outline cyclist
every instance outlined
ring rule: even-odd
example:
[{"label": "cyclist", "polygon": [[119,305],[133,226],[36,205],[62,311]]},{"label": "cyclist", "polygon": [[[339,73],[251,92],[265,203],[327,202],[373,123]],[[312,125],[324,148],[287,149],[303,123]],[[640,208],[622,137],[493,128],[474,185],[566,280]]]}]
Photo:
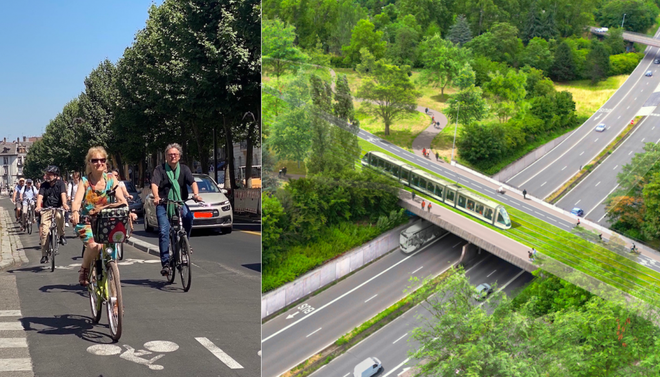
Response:
[{"label": "cyclist", "polygon": [[[129,194],[125,185],[123,181],[121,180],[119,170],[116,168],[112,170],[112,174],[114,177],[118,185],[118,190],[121,190],[124,195],[124,197],[128,200],[132,198],[132,195]],[[136,214],[131,212],[130,215],[130,225],[131,233],[133,230],[133,222],[137,220],[137,216]],[[127,237],[128,239],[128,234]]]},{"label": "cyclist", "polygon": [[[79,183],[72,205],[72,214],[71,219],[76,232],[81,239],[85,246],[82,265],[79,271],[79,282],[82,286],[86,286],[90,283],[87,280],[91,263],[98,255],[102,246],[94,241],[91,225],[80,223],[80,215],[88,215],[91,210],[96,207],[101,207],[108,204],[112,201],[110,194],[111,191],[117,188],[117,184],[112,174],[105,173],[107,157],[107,153],[103,147],[98,146],[90,148],[86,156],[87,172],[87,177],[83,177]],[[127,203],[120,189],[115,192],[115,198],[117,202]]]},{"label": "cyclist", "polygon": [[[38,190],[31,184],[33,183],[31,179],[27,179],[26,184],[19,194],[20,195],[19,199],[22,204],[22,208],[24,209],[28,208],[29,201],[36,201],[38,194]],[[24,229],[21,221],[21,231],[25,230]]]},{"label": "cyclist", "polygon": [[15,205],[15,210],[16,222],[20,222],[21,205],[21,201],[16,199],[19,198],[19,192],[23,189],[25,181],[25,179],[24,178],[20,178],[18,183],[14,188],[12,195],[12,201]]},{"label": "cyclist", "polygon": [[[166,159],[166,163],[157,166],[152,175],[151,186],[157,217],[159,229],[159,248],[162,266],[161,275],[166,276],[171,273],[169,266],[169,238],[170,224],[169,219],[174,213],[176,207],[172,204],[165,205],[160,203],[161,198],[166,198],[170,200],[184,200],[188,198],[188,192],[187,185],[191,186],[193,193],[193,199],[201,202],[201,198],[198,194],[198,187],[193,177],[190,169],[186,165],[179,163],[182,153],[182,149],[179,144],[174,143],[167,146],[165,150]],[[193,216],[188,207],[184,204],[182,213],[183,217],[183,225],[189,238],[191,232],[193,220]]]},{"label": "cyclist", "polygon": [[[40,213],[43,205],[47,207],[63,208],[65,211],[69,208],[66,202],[66,188],[64,182],[58,178],[60,174],[59,168],[55,165],[51,165],[46,168],[45,173],[46,181],[42,184],[38,194],[35,212]],[[54,212],[42,213],[40,226],[41,248],[42,254],[41,263],[47,263],[47,238],[53,215]],[[56,220],[60,244],[65,245],[66,241],[64,230],[64,216],[58,211],[54,211]]]},{"label": "cyclist", "polygon": [[[75,198],[80,180],[80,172],[72,172],[72,181],[67,184],[67,202],[70,206],[72,204],[73,198]],[[70,226],[70,212],[67,212],[66,227]]]}]

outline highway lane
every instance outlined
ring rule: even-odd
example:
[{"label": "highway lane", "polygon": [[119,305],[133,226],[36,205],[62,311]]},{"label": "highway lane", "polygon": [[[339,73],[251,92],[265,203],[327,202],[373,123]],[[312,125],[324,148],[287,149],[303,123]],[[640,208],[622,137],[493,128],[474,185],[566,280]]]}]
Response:
[{"label": "highway lane", "polygon": [[[314,377],[352,377],[353,368],[360,362],[369,357],[377,357],[383,364],[384,370],[378,374],[378,377],[396,376],[413,365],[408,360],[408,351],[418,348],[419,344],[410,338],[413,329],[422,325],[422,320],[417,318],[430,319],[430,312],[420,305],[384,327],[360,343],[313,374]],[[508,295],[525,285],[534,277],[498,257],[492,256],[466,272],[471,284],[477,285],[485,282],[489,283],[498,282],[499,287],[509,283],[503,290]]]},{"label": "highway lane", "polygon": [[[621,87],[601,108],[559,145],[522,171],[507,181],[508,184],[527,190],[530,194],[540,198],[544,198],[553,192],[578,171],[580,166],[586,165],[590,161],[618,135],[635,116],[660,82],[660,71],[657,65],[653,65],[653,59],[659,56],[658,48],[650,47],[642,60],[625,83]],[[594,127],[600,123],[604,123],[608,126],[607,135],[594,135]],[[653,77],[645,77],[644,73],[649,69],[655,72]],[[660,29],[656,34],[660,34]]]},{"label": "highway lane", "polygon": [[[581,207],[585,212],[585,217],[604,226],[610,225],[604,217],[605,213],[604,199],[617,187],[617,176],[622,170],[623,166],[629,163],[636,153],[641,153],[645,144],[649,142],[656,143],[660,141],[660,106],[654,109],[653,115],[645,117],[635,131],[624,142],[581,182],[555,205],[570,211],[574,207]],[[659,94],[657,100],[660,100],[660,92]]]},{"label": "highway lane", "polygon": [[[225,268],[221,254],[198,245],[193,256],[193,281],[189,292],[183,292],[179,278],[171,285],[159,274],[159,258],[126,245],[124,261],[119,261],[125,310],[123,335],[118,343],[112,344],[107,326],[107,318],[104,313],[99,325],[91,322],[87,291],[78,285],[77,274],[81,261],[80,252],[81,242],[74,237],[71,228],[67,228],[68,244],[60,247],[60,254],[56,259],[57,269],[52,273],[39,263],[40,253],[37,235],[20,235],[29,263],[1,272],[1,276],[15,278],[20,304],[20,316],[11,319],[18,322],[24,330],[10,333],[0,331],[0,346],[8,335],[26,337],[34,373],[38,376],[137,376],[155,373],[164,376],[259,376],[261,367],[260,346],[260,273],[248,269],[244,272]],[[11,208],[10,200],[3,199],[1,203],[5,208]],[[4,356],[0,347],[0,359]]]},{"label": "highway lane", "polygon": [[430,276],[434,276],[446,270],[460,258],[462,246],[468,242],[450,234],[416,254],[405,255],[398,250],[383,257],[359,271],[264,324],[262,328],[263,366],[262,376],[269,377],[278,376],[324,348],[357,326],[363,323],[407,295],[404,291],[411,285],[410,277],[414,276],[420,279]]}]

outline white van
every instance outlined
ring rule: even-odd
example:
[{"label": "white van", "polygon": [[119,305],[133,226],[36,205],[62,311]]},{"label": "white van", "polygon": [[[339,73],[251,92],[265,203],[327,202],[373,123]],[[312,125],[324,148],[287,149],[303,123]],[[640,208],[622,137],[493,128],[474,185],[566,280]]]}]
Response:
[{"label": "white van", "polygon": [[371,357],[366,359],[360,363],[354,368],[353,377],[370,377],[376,374],[382,367],[381,361],[374,357]]}]

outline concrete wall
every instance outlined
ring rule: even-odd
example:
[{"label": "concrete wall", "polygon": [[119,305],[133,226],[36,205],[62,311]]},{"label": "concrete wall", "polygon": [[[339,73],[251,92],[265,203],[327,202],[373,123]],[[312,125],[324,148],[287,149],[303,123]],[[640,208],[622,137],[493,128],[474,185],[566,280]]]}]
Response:
[{"label": "concrete wall", "polygon": [[463,263],[463,264],[471,260],[477,256],[480,248],[470,243],[464,245],[462,249],[462,254],[459,263]]},{"label": "concrete wall", "polygon": [[401,231],[410,226],[410,222],[384,233],[375,239],[352,250],[335,259],[330,261],[298,278],[294,281],[267,293],[262,296],[261,319],[310,294],[326,285],[335,281],[368,263],[399,247],[399,238]]},{"label": "concrete wall", "polygon": [[572,134],[574,132],[569,132],[541,146],[514,162],[510,164],[499,172],[492,176],[492,178],[500,182],[505,182],[533,163],[554,148]]}]

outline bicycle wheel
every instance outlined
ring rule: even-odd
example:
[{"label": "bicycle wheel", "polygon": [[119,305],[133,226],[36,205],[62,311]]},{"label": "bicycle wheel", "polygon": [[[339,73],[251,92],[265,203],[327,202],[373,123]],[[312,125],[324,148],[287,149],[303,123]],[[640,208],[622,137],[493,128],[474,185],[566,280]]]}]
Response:
[{"label": "bicycle wheel", "polygon": [[189,291],[191,284],[191,257],[189,241],[185,236],[180,238],[179,255],[179,270],[181,277],[183,287],[185,292]]},{"label": "bicycle wheel", "polygon": [[51,230],[50,234],[50,238],[48,252],[50,260],[51,266],[51,272],[53,272],[55,268],[55,258],[56,238],[56,233]]},{"label": "bicycle wheel", "polygon": [[99,287],[102,282],[102,276],[98,276],[96,267],[95,262],[92,262],[89,268],[89,273],[88,282],[89,280],[88,291],[93,322],[97,324],[100,320],[102,312],[102,302],[101,292]]},{"label": "bicycle wheel", "polygon": [[116,243],[115,246],[116,252],[116,256],[118,260],[123,260],[123,243]]},{"label": "bicycle wheel", "polygon": [[108,293],[107,306],[106,304],[111,336],[114,341],[118,341],[120,339],[122,331],[123,315],[123,303],[119,270],[115,261],[109,261],[106,265]]},{"label": "bicycle wheel", "polygon": [[28,211],[27,220],[27,230],[28,234],[32,234],[33,218],[34,218],[33,215],[32,210],[30,210]]},{"label": "bicycle wheel", "polygon": [[170,241],[170,258],[169,262],[170,268],[170,273],[167,277],[167,279],[168,283],[172,284],[173,283],[175,279],[175,275],[176,271],[175,268],[177,264],[177,251],[176,249],[178,245],[171,236]]}]

